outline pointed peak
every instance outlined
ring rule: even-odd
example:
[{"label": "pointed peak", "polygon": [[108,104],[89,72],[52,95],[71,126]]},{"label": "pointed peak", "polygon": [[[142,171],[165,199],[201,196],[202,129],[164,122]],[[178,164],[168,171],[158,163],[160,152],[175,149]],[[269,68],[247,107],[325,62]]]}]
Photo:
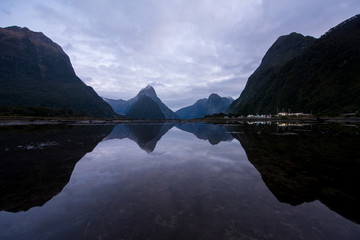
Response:
[{"label": "pointed peak", "polygon": [[154,88],[153,88],[149,83],[146,87],[141,90],[140,91],[138,95],[138,96],[145,95],[151,98],[157,98],[157,96]]},{"label": "pointed peak", "polygon": [[149,84],[144,88],[147,89],[155,89]]}]

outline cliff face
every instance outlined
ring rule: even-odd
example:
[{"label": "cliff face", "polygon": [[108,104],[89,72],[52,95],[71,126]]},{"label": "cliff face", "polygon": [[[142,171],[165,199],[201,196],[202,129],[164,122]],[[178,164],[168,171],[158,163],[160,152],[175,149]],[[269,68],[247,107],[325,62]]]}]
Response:
[{"label": "cliff face", "polygon": [[33,106],[57,109],[66,109],[82,115],[101,117],[113,117],[115,114],[109,105],[100,98],[92,88],[84,84],[76,75],[73,69],[69,58],[59,45],[55,43],[42,33],[30,31],[29,29],[17,27],[9,27],[7,28],[0,28],[0,106],[5,107],[33,107]]}]

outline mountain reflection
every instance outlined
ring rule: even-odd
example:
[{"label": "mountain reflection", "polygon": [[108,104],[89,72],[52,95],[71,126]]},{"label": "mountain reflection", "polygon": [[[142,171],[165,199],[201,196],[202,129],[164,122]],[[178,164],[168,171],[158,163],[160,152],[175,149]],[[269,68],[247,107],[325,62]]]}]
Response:
[{"label": "mountain reflection", "polygon": [[[63,126],[41,127],[37,126],[0,128],[0,211],[16,212],[27,211],[20,213],[0,212],[0,239],[208,239],[357,239],[360,234],[359,201],[359,151],[360,137],[356,128],[334,128],[330,125],[312,126],[295,125],[283,127],[275,125],[222,125],[186,124],[179,126],[214,144],[219,141],[226,141],[235,137],[241,144],[234,141],[214,146],[179,130],[169,131],[173,124],[143,123],[139,125],[123,124],[116,126]],[[127,138],[135,141],[144,149],[151,152],[164,133],[168,134],[154,154],[146,154],[130,141],[100,141],[104,139]],[[345,217],[339,217],[334,211]]]},{"label": "mountain reflection", "polygon": [[150,123],[146,124],[138,124],[134,125],[128,124],[123,124],[115,126],[112,131],[104,140],[117,139],[122,139],[127,138],[132,140],[138,144],[140,148],[144,150],[149,153],[153,152],[155,148],[157,143],[161,138],[165,134],[173,127],[173,124],[164,123],[162,124],[155,124]]},{"label": "mountain reflection", "polygon": [[360,182],[359,170],[360,166],[359,148],[360,142],[359,130],[355,128],[349,128],[341,129],[332,125],[320,126],[312,126],[312,130],[301,129],[278,131],[274,131],[271,126],[241,126],[228,128],[234,132],[233,136],[239,140],[247,155],[249,160],[260,173],[266,185],[279,201],[295,205],[318,200],[339,214],[355,222],[360,224],[360,194],[359,190]]},{"label": "mountain reflection", "polygon": [[[358,189],[360,182],[358,171],[360,167],[359,151],[360,141],[359,131],[354,128],[341,128],[335,125],[293,126],[280,127],[275,125],[234,125],[230,126],[202,124],[181,124],[175,126],[184,131],[192,133],[199,139],[208,140],[210,144],[215,145],[222,141],[231,141],[234,137],[238,140],[244,149],[249,160],[260,173],[265,184],[277,199],[281,202],[297,205],[318,200],[334,211],[354,222],[360,223],[360,193]],[[122,124],[115,126],[37,126],[0,128],[0,195],[0,211],[4,210],[12,212],[25,211],[35,206],[41,206],[60,192],[69,181],[73,170],[76,164],[86,153],[91,152],[101,140],[120,139],[127,138],[136,142],[140,148],[149,153],[153,152],[157,143],[175,124],[169,123],[146,123],[141,124]],[[221,152],[221,157],[225,157],[226,152]]]},{"label": "mountain reflection", "polygon": [[25,211],[35,206],[41,206],[60,192],[69,181],[73,170],[77,162],[87,153],[93,150],[96,145],[110,132],[112,126],[39,126],[26,126],[18,127],[4,127],[0,128],[0,197],[0,211],[3,210],[12,212]]},{"label": "mountain reflection", "polygon": [[184,131],[189,132],[193,134],[198,138],[204,140],[208,140],[210,144],[215,145],[221,142],[222,141],[230,141],[234,138],[229,132],[224,125],[219,125],[204,124],[198,123],[188,123],[190,124],[185,124],[177,125],[176,127]]},{"label": "mountain reflection", "polygon": [[[118,139],[122,139],[127,138],[137,143],[139,147],[149,153],[153,152],[155,148],[157,143],[174,125],[173,123],[145,123],[141,124],[121,124],[114,127],[112,131],[104,140]],[[210,144],[215,145],[222,141],[230,141],[234,138],[224,126],[220,125],[214,125],[198,123],[188,123],[184,124],[180,124],[175,126],[183,131],[185,131],[193,134],[199,139],[208,140]]]}]

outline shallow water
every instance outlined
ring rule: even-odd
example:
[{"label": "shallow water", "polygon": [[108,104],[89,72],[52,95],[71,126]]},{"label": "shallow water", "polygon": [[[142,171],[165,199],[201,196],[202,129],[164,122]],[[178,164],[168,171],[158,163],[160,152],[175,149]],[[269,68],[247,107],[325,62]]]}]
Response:
[{"label": "shallow water", "polygon": [[1,128],[0,137],[1,144],[0,177],[1,190],[0,205],[0,239],[360,239],[359,190],[359,178],[357,173],[360,165],[358,127],[348,127],[344,130],[337,128],[307,126],[303,127],[254,126],[248,125],[231,126],[192,124],[175,126],[168,124],[150,124],[139,125],[97,126],[42,126]]}]

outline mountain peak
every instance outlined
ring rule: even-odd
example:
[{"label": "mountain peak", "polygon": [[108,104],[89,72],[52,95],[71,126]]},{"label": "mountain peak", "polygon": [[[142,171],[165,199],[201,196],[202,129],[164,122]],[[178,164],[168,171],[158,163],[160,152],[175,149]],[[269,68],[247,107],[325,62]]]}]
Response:
[{"label": "mountain peak", "polygon": [[155,89],[149,84],[144,88],[147,89]]},{"label": "mountain peak", "polygon": [[127,101],[121,100],[117,100],[105,99],[117,113],[126,115],[131,118],[140,119],[176,119],[177,117],[172,110],[167,107],[156,94],[155,90],[149,83],[145,88],[141,89],[137,95],[133,98]]},{"label": "mountain peak", "polygon": [[209,97],[208,99],[210,100],[211,99],[220,99],[221,98],[218,94],[214,93],[212,93]]},{"label": "mountain peak", "polygon": [[315,41],[315,38],[309,36],[305,36],[299,33],[294,32],[287,35],[280,36],[269,49],[266,53],[262,61],[261,66],[262,68],[266,68],[283,65],[290,60],[299,55],[310,45]]},{"label": "mountain peak", "polygon": [[157,98],[157,96],[154,88],[153,88],[149,83],[146,87],[141,90],[140,91],[138,94],[138,96],[146,95],[147,96],[154,99],[155,98]]}]

